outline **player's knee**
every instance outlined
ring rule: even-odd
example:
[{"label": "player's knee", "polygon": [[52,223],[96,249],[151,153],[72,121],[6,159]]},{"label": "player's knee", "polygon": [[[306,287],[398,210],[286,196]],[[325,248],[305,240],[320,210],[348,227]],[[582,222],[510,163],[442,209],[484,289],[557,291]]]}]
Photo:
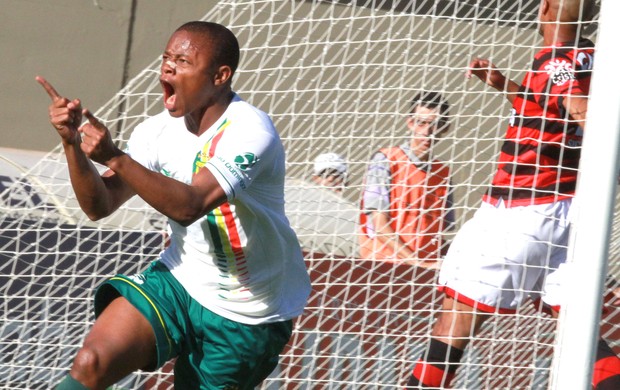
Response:
[{"label": "player's knee", "polygon": [[84,346],[78,352],[73,362],[71,370],[71,374],[75,379],[84,384],[89,385],[98,382],[103,375],[103,370],[98,353],[94,349]]}]

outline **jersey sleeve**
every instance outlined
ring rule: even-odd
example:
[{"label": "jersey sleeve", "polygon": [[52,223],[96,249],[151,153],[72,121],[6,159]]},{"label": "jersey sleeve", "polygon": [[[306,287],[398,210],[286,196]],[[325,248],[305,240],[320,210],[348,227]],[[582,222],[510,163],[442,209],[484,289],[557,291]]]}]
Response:
[{"label": "jersey sleeve", "polygon": [[214,176],[226,194],[229,201],[237,197],[241,192],[246,191],[260,174],[271,166],[274,156],[278,149],[275,143],[280,141],[273,134],[260,126],[249,128],[232,127],[226,130],[226,134],[218,144],[213,155],[205,165]]}]

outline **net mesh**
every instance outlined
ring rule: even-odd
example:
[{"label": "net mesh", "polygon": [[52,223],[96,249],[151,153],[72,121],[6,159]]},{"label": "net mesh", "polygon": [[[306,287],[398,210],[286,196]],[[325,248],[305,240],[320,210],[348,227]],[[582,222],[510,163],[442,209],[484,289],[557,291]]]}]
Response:
[{"label": "net mesh", "polygon": [[[449,0],[429,1],[220,1],[202,19],[225,24],[238,36],[242,49],[241,64],[232,85],[242,98],[272,115],[287,152],[287,214],[299,236],[313,283],[313,291],[304,315],[297,320],[294,333],[277,369],[261,387],[265,389],[401,388],[426,341],[441,300],[434,271],[404,265],[359,259],[358,248],[358,210],[364,175],[371,157],[379,148],[403,143],[411,137],[404,123],[412,95],[423,90],[438,90],[450,101],[450,131],[435,144],[434,156],[451,167],[457,227],[470,218],[490,180],[511,108],[502,96],[476,81],[467,81],[463,75],[472,57],[490,58],[507,77],[519,81],[531,65],[532,56],[542,43],[536,29],[537,1],[521,0],[482,2]],[[165,220],[138,199],[133,199],[112,216],[94,224],[79,209],[68,180],[67,168],[59,145],[23,176],[15,179],[1,194],[0,236],[0,388],[48,388],[63,376],[93,321],[92,298],[97,284],[117,273],[132,274],[142,271],[165,246]],[[462,388],[544,388],[548,380],[555,328],[555,321],[527,305],[514,316],[499,315],[488,321],[464,357],[455,385]],[[135,125],[162,110],[158,58],[95,113],[113,131],[116,141],[123,146]],[[327,150],[347,157],[348,185],[340,197],[310,184],[314,158]],[[136,372],[118,384],[118,388],[172,389],[171,364],[154,373]],[[603,335],[618,349],[619,310],[609,305],[603,319]],[[619,224],[615,219],[610,256],[610,290],[620,273],[618,249]],[[583,29],[595,41],[597,18]]]}]

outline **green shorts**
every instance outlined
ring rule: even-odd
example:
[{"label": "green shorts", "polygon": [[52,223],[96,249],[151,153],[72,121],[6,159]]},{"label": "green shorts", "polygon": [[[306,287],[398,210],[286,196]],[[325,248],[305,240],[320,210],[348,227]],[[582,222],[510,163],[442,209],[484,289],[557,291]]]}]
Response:
[{"label": "green shorts", "polygon": [[192,298],[162,263],[154,262],[144,273],[131,276],[118,275],[104,282],[98,289],[95,296],[95,313],[97,317],[113,299],[122,295],[148,319],[156,335],[157,353],[157,362],[155,366],[145,368],[149,370],[155,370],[172,358],[177,358],[174,371],[176,389],[252,389],[260,383],[274,370],[278,363],[279,355],[292,335],[292,320],[287,321],[256,325],[248,325],[229,320],[208,310]]}]

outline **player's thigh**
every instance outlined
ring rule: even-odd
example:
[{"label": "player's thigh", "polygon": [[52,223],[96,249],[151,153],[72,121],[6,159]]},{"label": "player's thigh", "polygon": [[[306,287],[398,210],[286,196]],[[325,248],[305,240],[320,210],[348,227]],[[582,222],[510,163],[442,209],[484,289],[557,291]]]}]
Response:
[{"label": "player's thigh", "polygon": [[156,344],[155,335],[150,323],[126,298],[120,296],[111,302],[98,317],[84,342],[84,347],[89,349],[96,353],[99,363],[111,371],[123,371],[130,372],[153,365],[156,354]]}]

